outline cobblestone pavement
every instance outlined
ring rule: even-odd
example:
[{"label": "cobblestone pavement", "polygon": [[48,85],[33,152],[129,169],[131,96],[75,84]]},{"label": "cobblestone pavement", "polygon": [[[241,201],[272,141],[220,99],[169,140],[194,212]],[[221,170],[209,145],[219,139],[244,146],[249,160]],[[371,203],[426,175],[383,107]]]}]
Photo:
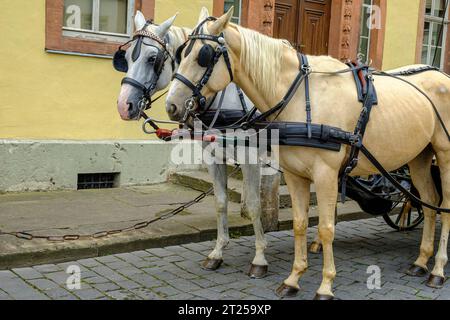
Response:
[{"label": "cobblestone pavement", "polygon": [[[202,270],[198,265],[214,246],[213,241],[100,257],[59,264],[52,264],[0,271],[0,299],[262,299],[277,299],[273,291],[290,272],[293,259],[293,237],[292,231],[267,234],[269,245],[267,252],[267,258],[270,264],[268,277],[260,280],[249,279],[245,274],[253,255],[253,237],[244,237],[232,240],[224,254],[225,264],[216,272]],[[335,259],[338,274],[335,283],[335,295],[341,299],[443,299],[450,300],[450,282],[446,282],[444,289],[436,290],[424,286],[425,278],[413,278],[405,275],[404,271],[414,260],[418,252],[421,229],[406,233],[395,232],[388,227],[381,218],[338,223],[334,245]],[[300,281],[301,291],[295,299],[311,299],[319,286],[321,279],[322,256],[309,254],[309,270]],[[82,283],[80,290],[67,290],[66,283],[68,277],[67,268],[72,265],[80,266]],[[371,264],[381,268],[381,290],[367,290],[368,268]],[[310,242],[316,232],[316,228],[310,228],[308,235]],[[450,271],[447,265],[446,273]]]}]

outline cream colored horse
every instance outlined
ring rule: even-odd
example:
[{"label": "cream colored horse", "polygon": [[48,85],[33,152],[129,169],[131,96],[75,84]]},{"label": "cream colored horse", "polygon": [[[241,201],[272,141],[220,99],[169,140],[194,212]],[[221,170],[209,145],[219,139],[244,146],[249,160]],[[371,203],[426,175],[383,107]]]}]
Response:
[{"label": "cream colored horse", "polygon": [[[438,197],[430,172],[433,155],[437,157],[443,183],[443,207],[450,208],[450,143],[429,102],[423,95],[404,82],[388,77],[374,76],[379,104],[374,107],[364,140],[364,144],[388,170],[394,170],[405,164],[409,165],[413,181],[424,201],[437,205]],[[319,236],[323,246],[323,279],[315,298],[324,299],[333,298],[332,286],[336,273],[332,247],[335,231],[335,210],[337,201],[339,172],[349,154],[349,148],[344,146],[340,152],[335,152],[311,148],[282,146],[280,150],[280,163],[284,170],[293,205],[295,245],[295,259],[292,272],[276,292],[283,296],[295,294],[299,288],[298,281],[307,269],[307,235],[310,183],[315,182],[320,217]],[[235,81],[263,113],[280,101],[299,72],[299,63],[296,51],[283,41],[273,39],[231,23],[232,9],[216,21],[207,23],[204,33],[218,35],[223,31],[230,57]],[[358,100],[354,81],[350,72],[331,76],[314,72],[310,77],[310,88],[312,107],[312,118],[314,123],[334,126],[353,132],[361,111],[361,104]],[[450,125],[450,78],[439,72],[431,71],[406,78],[423,90],[433,100],[445,123]],[[436,213],[425,208],[425,222],[419,256],[408,272],[414,275],[423,275],[427,270],[427,263],[433,254]],[[437,287],[442,286],[445,280],[444,269],[447,262],[447,245],[450,222],[450,214],[442,214],[442,232],[434,266],[428,284]],[[170,90],[166,104],[173,108],[172,119],[179,119],[184,112],[185,102],[192,94],[191,90],[179,81],[175,81]],[[288,106],[276,120],[305,122],[305,90],[302,84]],[[198,64],[197,59],[202,42],[197,40],[190,54],[181,61],[179,72],[195,84],[205,72]],[[224,59],[221,58],[202,93],[207,97],[226,87],[230,81]],[[307,56],[312,70],[329,72],[345,69],[346,65],[335,59],[325,56]],[[353,175],[367,175],[377,173],[375,167],[362,155]],[[217,46],[216,42],[206,41],[213,46]]]}]

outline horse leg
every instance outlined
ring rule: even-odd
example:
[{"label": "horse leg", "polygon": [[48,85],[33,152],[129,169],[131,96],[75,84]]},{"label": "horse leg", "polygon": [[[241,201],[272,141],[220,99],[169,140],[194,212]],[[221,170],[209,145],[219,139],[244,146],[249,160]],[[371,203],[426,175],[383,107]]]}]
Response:
[{"label": "horse leg", "polygon": [[242,168],[243,177],[245,181],[246,191],[246,195],[245,202],[246,210],[252,221],[255,235],[255,250],[256,248],[255,256],[250,267],[248,274],[251,278],[262,278],[267,274],[268,268],[268,263],[265,257],[264,252],[267,246],[267,243],[265,239],[264,231],[261,219],[261,206],[260,191],[261,179],[260,166],[257,164],[244,164]]},{"label": "horse leg", "polygon": [[[441,213],[441,223],[442,225],[441,234],[438,251],[435,257],[435,265],[427,282],[427,286],[434,288],[442,288],[446,279],[444,273],[444,269],[448,261],[447,251],[450,222],[450,214],[446,213]],[[450,207],[450,152],[446,151],[447,152],[438,152],[437,155],[438,163],[440,170],[442,184],[443,200],[441,207],[446,208]]]},{"label": "horse leg", "polygon": [[217,270],[223,262],[223,250],[229,242],[229,238],[227,214],[227,203],[228,199],[227,192],[227,168],[226,164],[213,164],[208,166],[208,171],[213,180],[215,200],[217,219],[217,236],[216,245],[213,251],[208,256],[206,260],[202,264],[203,268],[209,270]]},{"label": "horse leg", "polygon": [[307,239],[308,215],[310,196],[310,189],[311,181],[292,174],[286,171],[284,174],[285,178],[292,200],[293,222],[295,245],[295,257],[292,271],[290,275],[276,291],[277,295],[281,297],[286,297],[295,296],[299,290],[299,286],[298,283],[300,278],[306,271],[308,266],[307,259]]},{"label": "horse leg", "polygon": [[317,233],[314,240],[313,241],[310,245],[309,250],[310,253],[315,254],[320,254],[322,251],[322,242],[321,244],[319,233]]},{"label": "horse leg", "polygon": [[[314,239],[309,248],[309,252],[312,254],[320,254],[322,251],[322,244],[320,238],[319,233],[318,231]],[[335,210],[335,225],[337,225],[338,221],[338,216],[337,207]]]},{"label": "horse leg", "polygon": [[319,237],[323,247],[323,277],[321,285],[318,290],[314,299],[319,300],[330,300],[334,298],[332,287],[336,272],[333,253],[333,244],[335,232],[335,212],[337,203],[338,187],[338,172],[331,168],[325,165],[314,174],[314,182],[316,186],[316,190],[319,214],[319,224],[318,228],[319,232]]},{"label": "horse leg", "polygon": [[[432,178],[430,170],[433,156],[433,152],[429,147],[424,152],[411,162],[408,164],[412,180],[419,193],[422,200],[431,204],[437,205],[439,197]],[[435,228],[436,212],[430,209],[424,207],[424,225],[419,256],[412,266],[405,272],[409,275],[419,277],[425,276],[428,272],[427,263],[433,254],[434,248]]]}]

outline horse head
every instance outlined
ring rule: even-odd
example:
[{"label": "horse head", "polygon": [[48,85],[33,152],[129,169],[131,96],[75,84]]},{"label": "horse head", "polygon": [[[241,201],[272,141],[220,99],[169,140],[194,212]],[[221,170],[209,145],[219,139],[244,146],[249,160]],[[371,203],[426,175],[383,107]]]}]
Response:
[{"label": "horse head", "polygon": [[171,119],[177,121],[186,121],[188,112],[198,112],[203,110],[214,97],[216,93],[225,89],[233,79],[233,58],[227,49],[223,32],[230,22],[233,14],[233,7],[225,14],[219,18],[210,17],[207,10],[203,9],[199,18],[199,23],[190,36],[188,41],[176,51],[176,59],[179,66],[178,73],[173,77],[178,81],[174,81],[169,91],[168,97],[166,101],[166,109]]},{"label": "horse head", "polygon": [[145,19],[144,15],[138,10],[135,17],[135,33],[133,39],[121,46],[114,56],[114,66],[118,71],[125,72],[126,76],[122,81],[121,89],[117,104],[118,112],[123,120],[139,120],[143,111],[151,107],[151,97],[154,93],[167,87],[171,80],[172,76],[175,71],[175,62],[173,56],[175,49],[175,44],[171,42],[169,31],[176,17],[176,15],[168,19],[160,25],[153,24],[151,21]]}]

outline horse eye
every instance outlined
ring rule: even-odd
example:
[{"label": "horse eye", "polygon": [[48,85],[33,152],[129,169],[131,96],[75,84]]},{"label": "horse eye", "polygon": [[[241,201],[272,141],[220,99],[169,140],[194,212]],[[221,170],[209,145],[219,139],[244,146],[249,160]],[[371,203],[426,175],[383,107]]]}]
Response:
[{"label": "horse eye", "polygon": [[148,62],[151,63],[155,63],[156,59],[156,56],[151,56],[150,58],[149,56]]}]

